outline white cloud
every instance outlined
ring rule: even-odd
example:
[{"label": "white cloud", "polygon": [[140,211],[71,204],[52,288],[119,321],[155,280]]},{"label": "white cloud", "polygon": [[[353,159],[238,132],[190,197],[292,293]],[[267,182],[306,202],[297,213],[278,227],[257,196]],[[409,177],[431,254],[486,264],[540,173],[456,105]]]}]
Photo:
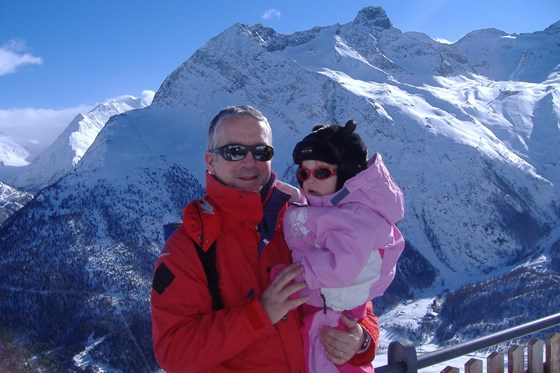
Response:
[{"label": "white cloud", "polygon": [[153,100],[155,95],[155,91],[149,90],[144,90],[143,92],[142,90],[141,98],[147,105],[151,104]]},{"label": "white cloud", "polygon": [[0,47],[0,76],[16,72],[18,67],[28,64],[42,64],[43,62],[42,58],[33,56],[32,54],[26,52],[24,43],[12,40]]},{"label": "white cloud", "polygon": [[261,19],[267,20],[275,18],[280,18],[281,16],[281,12],[276,9],[268,9],[270,10],[266,10],[261,17]]},{"label": "white cloud", "polygon": [[455,43],[444,38],[434,38],[432,39],[440,43],[445,44],[453,44]]},{"label": "white cloud", "polygon": [[19,109],[0,110],[0,131],[14,140],[19,144],[27,148],[33,155],[37,155],[53,142],[79,113],[88,113],[93,108],[90,106],[80,106],[78,107],[58,110],[52,109],[35,109],[31,108]]}]

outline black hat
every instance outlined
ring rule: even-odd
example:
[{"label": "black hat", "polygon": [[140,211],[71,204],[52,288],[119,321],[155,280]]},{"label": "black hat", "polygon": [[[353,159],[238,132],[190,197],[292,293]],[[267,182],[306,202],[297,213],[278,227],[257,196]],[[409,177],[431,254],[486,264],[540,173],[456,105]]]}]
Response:
[{"label": "black hat", "polygon": [[292,154],[294,163],[300,166],[303,160],[316,160],[338,165],[337,177],[337,190],[341,189],[345,181],[354,176],[367,167],[367,160],[368,154],[366,145],[358,134],[354,132],[356,125],[355,120],[350,120],[343,126],[335,124],[327,125],[318,125],[314,126],[312,132],[296,145]]}]

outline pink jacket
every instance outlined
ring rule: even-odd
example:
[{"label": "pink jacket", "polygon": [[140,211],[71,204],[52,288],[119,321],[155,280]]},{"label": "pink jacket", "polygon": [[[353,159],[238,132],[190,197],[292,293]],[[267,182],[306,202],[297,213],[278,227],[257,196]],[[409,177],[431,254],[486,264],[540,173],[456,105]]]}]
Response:
[{"label": "pink jacket", "polygon": [[345,182],[343,189],[334,194],[323,196],[307,195],[308,205],[290,205],[285,215],[283,227],[286,241],[291,250],[294,262],[301,262],[305,268],[304,278],[310,290],[301,292],[311,296],[308,304],[319,307],[327,307],[337,311],[350,310],[374,298],[382,295],[394,278],[397,261],[404,247],[404,239],[395,224],[404,217],[404,200],[402,192],[391,176],[383,162],[381,155],[377,153],[369,160],[367,169]]}]

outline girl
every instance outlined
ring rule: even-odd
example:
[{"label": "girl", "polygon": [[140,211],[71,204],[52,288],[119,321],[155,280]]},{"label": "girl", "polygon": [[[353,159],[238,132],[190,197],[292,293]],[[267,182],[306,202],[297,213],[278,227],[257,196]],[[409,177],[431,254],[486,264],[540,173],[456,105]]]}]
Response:
[{"label": "girl", "polygon": [[[348,364],[336,366],[326,358],[324,348],[318,337],[322,326],[340,326],[340,315],[344,314],[353,319],[363,319],[367,302],[375,297],[381,296],[394,278],[397,261],[404,247],[404,240],[395,223],[404,217],[404,201],[402,192],[389,173],[378,153],[368,161],[367,148],[358,134],[354,133],[357,124],[351,119],[344,127],[337,125],[319,125],[314,127],[312,132],[296,145],[293,154],[294,163],[298,165],[297,178],[306,199],[305,203],[289,205],[284,218],[284,230],[286,241],[292,251],[293,260],[302,264],[306,270],[303,275],[308,287],[298,295],[309,295],[310,299],[304,307],[304,323],[302,331],[309,372],[373,372],[373,365],[357,367]],[[369,347],[367,338],[362,349]]]}]

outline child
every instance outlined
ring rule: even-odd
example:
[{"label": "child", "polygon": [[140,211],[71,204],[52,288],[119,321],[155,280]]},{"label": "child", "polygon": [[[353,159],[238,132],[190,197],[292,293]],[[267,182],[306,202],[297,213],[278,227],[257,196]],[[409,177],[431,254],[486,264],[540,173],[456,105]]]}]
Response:
[{"label": "child", "polygon": [[294,261],[303,264],[305,269],[303,277],[309,287],[299,295],[310,295],[310,299],[304,307],[304,322],[302,331],[309,372],[373,372],[373,365],[355,367],[349,364],[336,366],[326,358],[324,348],[319,339],[319,332],[322,326],[340,326],[340,317],[343,313],[354,320],[365,317],[365,305],[371,299],[382,295],[394,278],[397,261],[404,247],[404,240],[395,223],[404,217],[404,205],[403,194],[388,172],[381,158],[377,153],[368,161],[367,148],[358,134],[354,133],[357,124],[351,119],[344,127],[337,125],[319,125],[314,127],[312,132],[296,145],[293,154],[294,163],[298,165],[297,179],[307,200],[306,204],[293,204],[288,207],[284,219],[284,233]]}]

